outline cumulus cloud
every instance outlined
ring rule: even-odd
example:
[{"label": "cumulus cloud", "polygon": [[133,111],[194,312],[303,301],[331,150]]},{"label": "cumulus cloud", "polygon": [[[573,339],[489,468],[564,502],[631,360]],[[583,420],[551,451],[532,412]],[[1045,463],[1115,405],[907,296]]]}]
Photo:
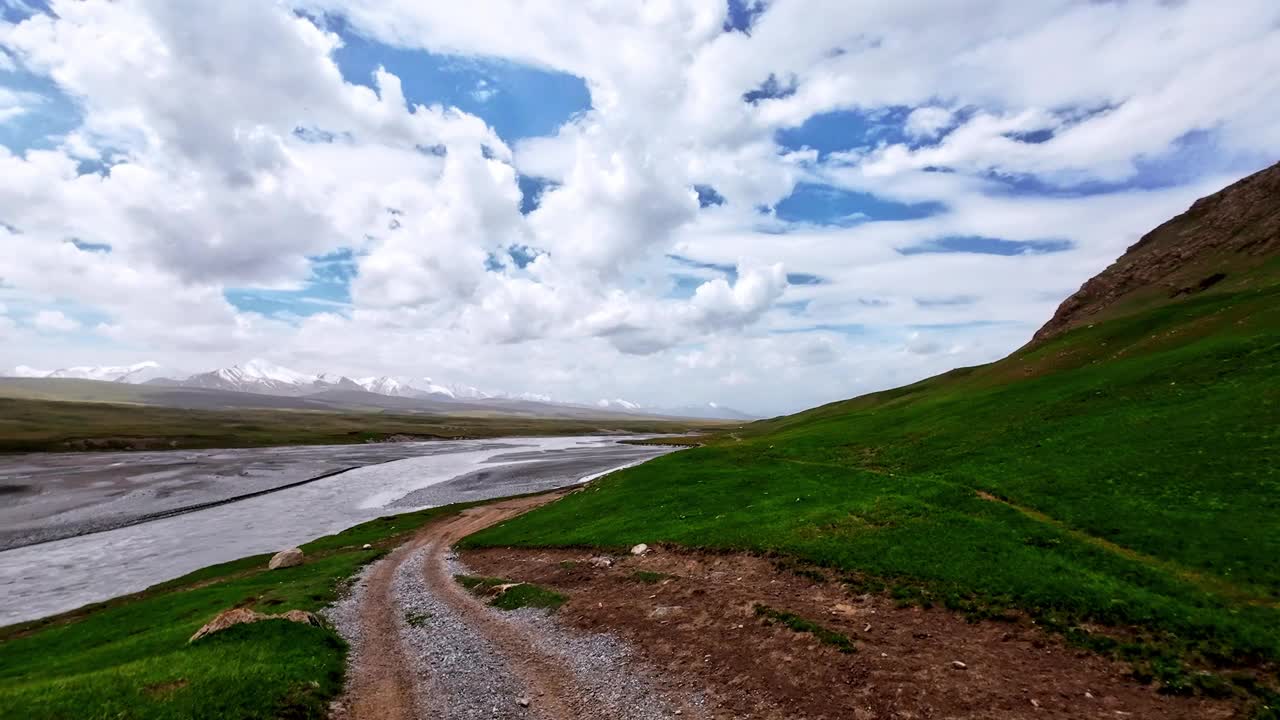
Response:
[{"label": "cumulus cloud", "polygon": [[912,138],[921,139],[934,139],[951,124],[953,117],[952,111],[946,108],[934,106],[918,107],[908,115],[904,128],[905,133]]},{"label": "cumulus cloud", "polygon": [[80,328],[80,323],[58,310],[43,310],[36,313],[32,319],[32,325],[41,331],[56,332],[69,332]]},{"label": "cumulus cloud", "polygon": [[[1041,3],[986,0],[949,8],[923,0],[852,4],[835,0],[756,2],[750,32],[725,32],[729,6],[721,0],[650,3],[487,2],[463,6],[398,0],[303,0],[217,3],[198,15],[164,0],[53,0],[50,11],[0,25],[0,70],[33,74],[54,84],[84,116],[76,127],[28,145],[0,149],[0,293],[12,306],[86,308],[101,324],[47,329],[99,338],[83,352],[120,353],[144,346],[181,368],[241,360],[269,350],[307,369],[447,378],[454,382],[575,399],[624,397],[671,405],[711,399],[762,411],[789,410],[998,356],[1024,341],[1060,299],[1148,229],[1208,192],[1266,162],[1280,142],[1280,9],[1265,0],[1241,0],[1226,14],[1213,2]],[[493,59],[580,76],[592,103],[547,137],[502,138],[483,118],[442,105],[410,102],[401,78],[385,69],[354,79],[339,66],[340,27],[397,48]],[[869,211],[841,226],[789,225],[773,209],[802,182],[894,203],[938,208],[922,217],[889,221]],[[294,317],[232,304],[227,290],[297,291],[311,282],[317,257],[350,256],[351,284],[326,312]],[[822,153],[779,144],[780,131],[801,131],[811,118],[836,111],[852,112],[870,130]],[[1014,242],[1066,241],[1062,253],[1019,255],[902,252],[974,235]],[[132,361],[131,357],[72,358],[51,342],[5,346],[0,364]],[[1051,189],[1110,182],[1108,193],[1012,193],[1007,177]],[[0,89],[0,122],[47,100]],[[504,91],[491,77],[457,89],[490,108]],[[537,209],[522,215],[521,176],[546,180]],[[965,303],[916,302],[920,298],[967,298]],[[1149,183],[1152,165],[1171,170]]]}]

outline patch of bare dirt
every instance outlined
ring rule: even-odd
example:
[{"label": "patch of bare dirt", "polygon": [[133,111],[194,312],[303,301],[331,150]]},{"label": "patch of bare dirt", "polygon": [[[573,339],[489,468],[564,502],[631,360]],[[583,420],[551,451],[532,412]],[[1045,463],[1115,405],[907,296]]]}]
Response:
[{"label": "patch of bare dirt", "polygon": [[[1238,702],[1164,695],[1131,679],[1127,665],[1073,648],[1028,622],[972,622],[944,609],[899,608],[887,596],[853,595],[841,585],[813,581],[779,569],[767,559],[741,555],[710,555],[667,549],[639,557],[615,557],[608,567],[583,551],[490,549],[465,552],[462,559],[480,574],[539,584],[570,596],[556,618],[586,631],[613,633],[639,650],[672,692],[706,692],[708,714],[717,718],[902,718],[1074,718],[1211,720],[1238,717]],[[807,633],[797,633],[776,622],[768,625],[755,611],[757,604],[792,613],[852,639],[857,651],[849,655]]]}]

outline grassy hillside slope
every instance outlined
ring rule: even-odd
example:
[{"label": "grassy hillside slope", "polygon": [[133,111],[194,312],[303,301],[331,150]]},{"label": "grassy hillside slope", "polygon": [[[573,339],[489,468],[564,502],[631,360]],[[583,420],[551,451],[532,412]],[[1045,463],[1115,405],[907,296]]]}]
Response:
[{"label": "grassy hillside slope", "polygon": [[1189,290],[1116,285],[1070,306],[1071,319],[999,363],[952,372],[907,386],[748,426],[711,444],[615,474],[563,500],[472,537],[476,545],[627,545],[640,542],[779,552],[835,569],[857,584],[886,583],[903,601],[938,602],[979,614],[1017,608],[1089,645],[1122,653],[1174,691],[1208,679],[1182,673],[1182,661],[1227,667],[1280,662],[1280,376],[1280,264],[1253,241],[1248,255],[1217,243],[1201,254],[1166,242],[1183,259],[1172,267],[1178,276],[1209,277],[1230,266],[1225,278]]}]

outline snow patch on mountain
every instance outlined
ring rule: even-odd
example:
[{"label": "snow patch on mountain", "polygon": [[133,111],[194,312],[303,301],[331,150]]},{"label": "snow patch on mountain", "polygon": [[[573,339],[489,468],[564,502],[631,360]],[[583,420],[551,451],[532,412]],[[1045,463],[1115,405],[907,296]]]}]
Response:
[{"label": "snow patch on mountain", "polygon": [[18,366],[5,374],[12,377],[31,378],[55,378],[82,379],[113,382],[137,383],[156,377],[161,366],[154,361],[146,361],[126,366],[78,366],[48,370],[42,370],[23,365]]},{"label": "snow patch on mountain", "polygon": [[642,409],[639,404],[624,399],[616,398],[614,399],[601,399],[597,401],[596,406],[605,409],[609,409],[627,411],[634,411]]}]

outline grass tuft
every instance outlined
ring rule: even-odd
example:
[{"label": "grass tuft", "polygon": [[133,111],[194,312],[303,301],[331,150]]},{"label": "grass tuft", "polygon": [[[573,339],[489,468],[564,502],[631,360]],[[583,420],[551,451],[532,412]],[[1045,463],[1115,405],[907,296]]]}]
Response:
[{"label": "grass tuft", "polygon": [[474,576],[456,575],[455,579],[458,583],[479,597],[486,598],[491,605],[500,609],[509,611],[527,607],[539,608],[554,611],[567,601],[567,596],[530,583],[517,583],[506,579]]},{"label": "grass tuft", "polygon": [[853,641],[843,634],[830,630],[819,624],[789,612],[777,610],[766,605],[758,604],[754,606],[754,613],[768,622],[775,621],[798,633],[810,633],[823,644],[831,645],[843,653],[852,653],[856,651]]}]

